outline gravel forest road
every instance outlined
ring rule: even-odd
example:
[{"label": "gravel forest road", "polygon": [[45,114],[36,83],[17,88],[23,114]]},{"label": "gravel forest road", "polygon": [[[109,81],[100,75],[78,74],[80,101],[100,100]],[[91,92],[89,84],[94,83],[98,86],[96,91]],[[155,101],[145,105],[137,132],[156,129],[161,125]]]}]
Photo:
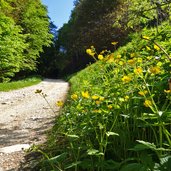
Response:
[{"label": "gravel forest road", "polygon": [[[59,108],[55,105],[56,101],[60,100],[64,100],[68,91],[69,87],[68,83],[61,80],[45,79],[39,84],[21,89],[8,92],[0,92],[0,171],[16,171],[20,164],[24,158],[24,152],[21,150],[29,147],[34,144],[40,144],[46,141],[46,134],[47,130],[53,126],[55,118],[59,110]],[[46,98],[51,106],[55,111],[55,113],[51,110],[44,98],[42,98],[39,94],[35,94],[36,89],[41,89],[47,96]]]}]

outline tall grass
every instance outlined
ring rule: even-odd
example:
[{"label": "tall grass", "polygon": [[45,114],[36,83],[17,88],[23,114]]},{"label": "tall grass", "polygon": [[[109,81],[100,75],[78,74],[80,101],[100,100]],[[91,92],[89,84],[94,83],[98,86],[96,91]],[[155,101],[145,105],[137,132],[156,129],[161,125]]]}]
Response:
[{"label": "tall grass", "polygon": [[57,118],[56,123],[48,143],[48,151],[49,159],[41,161],[41,168],[45,170],[51,169],[56,170],[73,170],[78,171],[82,170],[95,171],[103,171],[110,170],[115,171],[160,170],[169,169],[169,164],[171,160],[170,149],[171,151],[171,126],[170,122],[171,116],[171,90],[169,87],[168,79],[170,78],[170,58],[168,54],[171,52],[170,46],[171,36],[168,32],[171,28],[168,24],[164,24],[158,28],[160,33],[156,34],[154,29],[146,30],[145,28],[141,36],[137,34],[132,35],[132,41],[125,46],[113,53],[106,50],[97,55],[94,46],[87,50],[87,53],[96,60],[96,63],[86,68],[70,79],[71,87],[69,96],[60,116]]},{"label": "tall grass", "polygon": [[14,81],[8,82],[0,83],[0,91],[8,91],[22,88],[33,85],[37,84],[42,81],[41,77],[35,76],[33,77],[31,77],[23,79],[18,81]]}]

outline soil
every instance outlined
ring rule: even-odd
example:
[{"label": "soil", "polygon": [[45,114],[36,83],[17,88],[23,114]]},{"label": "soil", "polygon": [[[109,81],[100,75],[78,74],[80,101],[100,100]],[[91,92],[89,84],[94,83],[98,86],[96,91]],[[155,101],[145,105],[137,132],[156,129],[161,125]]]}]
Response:
[{"label": "soil", "polygon": [[[8,92],[0,92],[0,171],[17,171],[24,159],[25,153],[22,149],[27,149],[34,144],[36,145],[44,143],[46,140],[47,130],[51,129],[54,124],[55,119],[59,112],[60,108],[55,105],[58,100],[65,100],[66,95],[68,91],[69,87],[68,83],[61,80],[46,79],[39,84],[21,89]],[[46,95],[47,103],[44,98],[34,92],[39,89]]]}]

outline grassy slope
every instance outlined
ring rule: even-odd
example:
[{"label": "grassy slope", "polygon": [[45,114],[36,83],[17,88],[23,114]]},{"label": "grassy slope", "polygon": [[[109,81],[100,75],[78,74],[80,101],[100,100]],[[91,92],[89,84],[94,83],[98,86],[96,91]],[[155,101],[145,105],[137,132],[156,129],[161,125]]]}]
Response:
[{"label": "grassy slope", "polygon": [[39,77],[29,77],[31,78],[22,79],[24,80],[15,81],[4,83],[0,83],[0,91],[8,91],[22,88],[33,85],[38,84],[40,82],[41,82],[42,79]]},{"label": "grassy slope", "polygon": [[[166,148],[171,146],[171,142],[170,127],[167,126],[170,122],[171,113],[170,108],[170,94],[167,81],[170,76],[170,62],[166,53],[154,45],[157,43],[165,49],[168,54],[171,53],[171,33],[170,35],[171,26],[164,24],[158,28],[160,33],[156,34],[156,29],[144,29],[142,33],[132,35],[132,41],[125,46],[110,54],[106,54],[105,58],[88,67],[77,74],[70,79],[71,87],[70,94],[61,115],[56,122],[54,129],[49,141],[49,153],[50,157],[62,154],[62,162],[54,164],[53,168],[60,167],[61,169],[72,168],[78,170],[87,169],[108,170],[109,168],[126,171],[131,167],[135,168],[131,170],[153,168],[156,162],[160,162],[157,158],[162,156],[162,153],[157,151],[158,147]],[[152,149],[157,155],[154,161],[154,154],[144,150],[146,149]],[[133,148],[135,149],[132,151],[128,149]],[[154,143],[156,147],[150,144]],[[132,161],[132,156],[135,159]]]}]

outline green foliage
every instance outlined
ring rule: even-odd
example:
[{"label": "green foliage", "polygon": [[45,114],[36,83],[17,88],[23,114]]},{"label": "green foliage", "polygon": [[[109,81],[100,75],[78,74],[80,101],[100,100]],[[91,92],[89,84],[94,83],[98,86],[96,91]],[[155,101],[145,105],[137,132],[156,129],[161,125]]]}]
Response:
[{"label": "green foliage", "polygon": [[[52,158],[61,154],[67,154],[60,163],[52,165],[54,170],[99,170],[127,171],[140,170],[144,171],[155,170],[168,170],[170,163],[170,150],[171,144],[170,123],[171,113],[170,109],[171,105],[171,91],[168,84],[168,78],[170,78],[170,49],[170,44],[171,38],[167,30],[171,30],[171,26],[166,22],[158,28],[158,35],[155,28],[145,29],[139,34],[136,33],[131,36],[132,40],[125,46],[119,48],[116,52],[112,53],[106,49],[98,54],[93,46],[87,52],[96,62],[80,72],[70,79],[71,87],[70,94],[60,116],[57,118],[56,123],[48,143],[48,157]],[[43,165],[42,169],[51,168],[51,162],[47,167]]]},{"label": "green foliage", "polygon": [[34,69],[36,64],[35,62],[37,58],[39,55],[39,53],[43,51],[43,46],[48,46],[51,42],[52,35],[49,32],[49,21],[48,21],[46,8],[41,4],[39,0],[35,1],[27,1],[27,3],[25,3],[25,8],[23,12],[22,10],[22,15],[21,20],[19,24],[22,26],[23,30],[23,31],[27,36],[26,41],[28,44],[29,45],[26,51],[26,56],[24,60],[25,64],[25,68],[28,69],[32,70]]},{"label": "green foliage", "polygon": [[33,1],[17,0],[10,0],[6,1],[2,0],[0,2],[0,48],[0,82],[9,80],[16,75],[16,73],[25,71],[26,72],[31,71],[36,69],[37,59],[39,57],[39,53],[43,51],[43,46],[48,46],[51,42],[52,35],[49,32],[49,21],[47,15],[47,11],[45,7],[41,3],[41,1],[37,0]]},{"label": "green foliage", "polygon": [[[122,0],[118,1],[108,0],[94,0],[93,2],[90,0],[84,0],[80,1],[75,1],[75,7],[71,15],[69,22],[62,27],[59,31],[58,38],[58,43],[60,42],[61,47],[65,49],[65,53],[64,56],[67,55],[67,62],[64,67],[71,73],[80,69],[86,66],[90,62],[92,62],[90,58],[86,58],[85,49],[93,45],[96,47],[96,51],[99,52],[107,47],[110,50],[116,50],[118,46],[123,45],[128,41],[128,34],[132,32],[136,32],[140,31],[144,27],[158,26],[164,21],[169,19],[170,11],[169,9],[170,1],[159,0],[155,0],[151,1],[147,0],[142,1],[140,0]],[[117,46],[113,47],[111,44],[112,41],[118,42]]]},{"label": "green foliage", "polygon": [[7,91],[14,90],[22,88],[33,85],[38,84],[40,81],[41,83],[42,78],[37,76],[33,76],[35,77],[30,77],[23,79],[19,81],[15,81],[4,83],[0,83],[0,91]]},{"label": "green foliage", "polygon": [[5,16],[2,12],[0,15],[0,59],[0,81],[7,81],[10,77],[14,76],[15,73],[20,71],[23,66],[23,55],[24,49],[25,51],[28,46],[25,42],[25,36],[21,34],[22,30],[21,27],[15,25],[14,21],[10,18]]},{"label": "green foliage", "polygon": [[92,45],[96,46],[97,51],[100,51],[107,46],[113,49],[111,45],[111,41],[119,41],[122,37],[122,42],[120,42],[121,45],[124,41],[128,32],[122,29],[113,28],[113,24],[115,19],[116,11],[120,10],[120,1],[107,0],[107,1],[96,0],[92,2],[91,0],[85,0],[81,1],[78,1],[73,11],[72,12],[71,17],[68,23],[63,26],[59,31],[58,38],[58,42],[60,42],[61,47],[63,47],[67,55],[67,59],[69,62],[69,66],[65,65],[69,72],[71,70],[76,71],[84,67],[92,60],[89,58],[85,58],[86,55],[84,50]]},{"label": "green foliage", "polygon": [[155,0],[151,1],[147,0],[142,1],[132,0],[127,0],[123,2],[123,6],[120,11],[117,11],[118,15],[117,16],[117,20],[115,20],[114,26],[117,27],[123,27],[123,24],[127,25],[124,27],[129,28],[136,30],[138,28],[140,29],[144,27],[145,26],[157,26],[161,23],[169,18],[169,6],[170,2],[169,1],[159,0]]}]

